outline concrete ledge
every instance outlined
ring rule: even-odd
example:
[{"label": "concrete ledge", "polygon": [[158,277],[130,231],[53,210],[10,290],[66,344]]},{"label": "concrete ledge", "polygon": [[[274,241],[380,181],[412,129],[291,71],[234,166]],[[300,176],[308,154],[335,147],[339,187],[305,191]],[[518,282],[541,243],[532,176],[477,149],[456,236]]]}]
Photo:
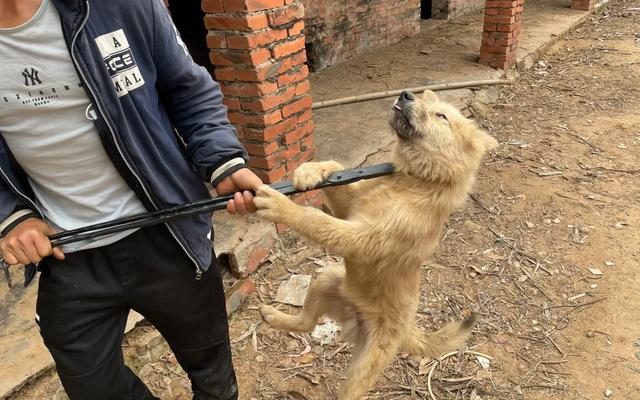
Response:
[{"label": "concrete ledge", "polygon": [[527,5],[525,2],[525,10],[522,35],[529,35],[532,37],[526,38],[521,38],[517,54],[516,69],[521,72],[528,70],[536,64],[546,53],[550,48],[587,21],[590,16],[598,12],[608,4],[609,0],[603,0],[598,3],[593,11],[584,11],[569,9],[563,10],[563,15],[556,15],[542,26],[537,27],[536,31],[532,32],[527,30],[526,9]]}]

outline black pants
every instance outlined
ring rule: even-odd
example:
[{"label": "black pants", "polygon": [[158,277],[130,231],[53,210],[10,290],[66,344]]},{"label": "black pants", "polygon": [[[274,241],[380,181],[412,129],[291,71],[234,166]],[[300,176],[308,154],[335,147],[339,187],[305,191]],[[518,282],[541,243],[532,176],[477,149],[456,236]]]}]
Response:
[{"label": "black pants", "polygon": [[130,309],[136,310],[155,326],[168,342],[178,361],[191,380],[195,399],[238,399],[236,381],[232,364],[224,296],[220,273],[215,262],[199,281],[195,279],[195,267],[164,225],[142,229],[115,243],[104,247],[67,254],[64,262],[49,258],[42,261],[37,306],[41,334],[55,361],[57,370],[66,392],[72,400],[132,399],[154,399],[146,387],[132,371],[124,365],[121,347],[126,320]]}]

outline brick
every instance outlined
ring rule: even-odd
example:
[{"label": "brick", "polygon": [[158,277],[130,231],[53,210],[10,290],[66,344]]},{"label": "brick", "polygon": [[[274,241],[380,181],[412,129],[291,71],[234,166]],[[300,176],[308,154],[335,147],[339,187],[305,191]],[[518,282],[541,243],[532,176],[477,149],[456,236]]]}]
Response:
[{"label": "brick", "polygon": [[302,126],[298,127],[284,136],[284,143],[288,145],[293,143],[299,140],[312,132],[314,128],[313,122],[310,122]]},{"label": "brick", "polygon": [[515,17],[511,17],[503,15],[500,15],[496,16],[485,16],[484,21],[486,23],[507,24],[511,24],[515,23]]},{"label": "brick", "polygon": [[269,171],[259,170],[254,170],[254,172],[263,182],[267,183],[271,183],[276,182],[280,180],[285,177],[287,173],[286,167],[284,165],[273,169]]},{"label": "brick", "polygon": [[282,164],[286,161],[283,156],[279,153],[273,154],[268,156],[260,157],[256,156],[249,158],[249,167],[254,168],[258,168],[270,170]]},{"label": "brick", "polygon": [[521,13],[522,11],[523,10],[518,10],[518,8],[509,8],[507,9],[495,9],[497,10],[499,15],[510,16],[514,16]]},{"label": "brick", "polygon": [[279,109],[270,113],[264,114],[245,113],[239,112],[230,112],[228,115],[230,121],[235,125],[246,127],[267,127],[275,124],[282,120],[281,112]]},{"label": "brick", "polygon": [[595,8],[595,5],[596,1],[594,0],[572,0],[571,4],[571,8],[576,10],[591,11]]},{"label": "brick", "polygon": [[293,68],[297,66],[306,62],[307,58],[306,51],[301,51],[294,54],[289,57],[279,60],[280,64],[277,73],[282,74],[289,71]]},{"label": "brick", "polygon": [[206,41],[208,48],[213,49],[222,49],[227,47],[226,40],[225,36],[220,34],[216,34],[210,31],[206,37]]},{"label": "brick", "polygon": [[273,63],[269,61],[259,65],[244,69],[222,66],[224,68],[216,68],[215,73],[216,76],[219,81],[230,81],[253,82],[260,82],[276,76],[281,63]]},{"label": "brick", "polygon": [[309,161],[309,160],[313,159],[314,153],[313,149],[311,149],[305,152],[301,153],[300,153],[299,157],[289,161],[287,161],[286,166],[288,172],[292,172],[305,162]]},{"label": "brick", "polygon": [[320,192],[316,195],[310,195],[310,193],[314,193],[317,191],[312,191],[314,192],[307,192],[307,205],[310,206],[317,208],[323,208],[325,201],[323,194]]},{"label": "brick", "polygon": [[268,156],[274,153],[279,150],[281,146],[276,140],[267,143],[261,142],[245,142],[244,145],[249,155],[254,156]]},{"label": "brick", "polygon": [[488,31],[497,31],[497,25],[495,24],[487,24],[485,23],[483,28],[485,32]]},{"label": "brick", "polygon": [[246,82],[224,83],[224,82],[220,85],[224,95],[230,96],[247,97],[256,97],[270,94],[278,90],[278,86],[277,83],[271,82]]},{"label": "brick", "polygon": [[247,11],[249,12],[260,11],[284,6],[284,0],[224,0],[224,8],[225,12],[242,12]]},{"label": "brick", "polygon": [[271,52],[267,49],[258,49],[258,50],[247,52],[232,52],[223,50],[219,51],[212,51],[210,57],[212,64],[218,66],[224,66],[247,65],[252,66],[262,64],[271,58]]},{"label": "brick", "polygon": [[295,97],[296,87],[289,87],[282,91],[257,99],[248,99],[242,101],[242,109],[247,111],[260,112],[268,111],[289,101]]},{"label": "brick", "polygon": [[272,50],[272,56],[275,58],[280,58],[300,51],[305,48],[305,40],[303,36],[299,38],[292,41],[288,41],[274,46]]},{"label": "brick", "polygon": [[312,100],[310,96],[307,95],[302,98],[284,106],[282,109],[282,114],[285,118],[290,116],[301,112],[311,108]]},{"label": "brick", "polygon": [[252,32],[235,35],[227,35],[226,39],[228,48],[239,49],[249,49],[266,45],[286,39],[288,35],[286,29],[267,29],[256,32]]},{"label": "brick", "polygon": [[[293,196],[291,196],[291,200],[295,203],[299,205],[306,205],[306,201],[307,199],[305,194],[303,192],[302,194],[298,194]],[[293,171],[290,169],[288,169],[288,171]]]},{"label": "brick", "polygon": [[298,143],[294,143],[296,144],[291,145],[284,149],[283,150],[280,154],[283,160],[289,160],[293,159],[298,156],[301,152],[301,151],[300,147]]},{"label": "brick", "polygon": [[268,26],[268,18],[263,14],[257,14],[255,15],[248,15],[244,16],[238,15],[209,15],[205,16],[205,26],[207,29],[220,30],[227,30],[250,31],[265,28]]},{"label": "brick", "polygon": [[487,8],[508,8],[517,7],[517,1],[503,1],[487,0],[485,6]]},{"label": "brick", "polygon": [[223,104],[230,110],[236,111],[241,109],[240,106],[240,100],[236,98],[226,97],[223,100]]},{"label": "brick", "polygon": [[310,83],[307,79],[295,86],[295,94],[296,96],[300,96],[308,93],[310,89]]},{"label": "brick", "polygon": [[294,3],[289,6],[268,12],[268,24],[273,27],[276,27],[288,24],[304,18],[304,6],[300,3]]},{"label": "brick", "polygon": [[223,13],[224,11],[223,7],[222,0],[202,0],[201,5],[202,10],[206,13]]},{"label": "brick", "polygon": [[302,81],[307,78],[308,74],[308,68],[305,64],[303,66],[295,70],[285,74],[281,75],[277,78],[278,86],[282,87],[292,84],[290,83],[298,82]]},{"label": "brick", "polygon": [[292,27],[288,28],[288,32],[289,36],[295,36],[299,35],[303,32],[305,25],[303,19],[299,21],[295,22]]},{"label": "brick", "polygon": [[299,142],[300,150],[303,152],[313,148],[315,143],[314,136],[312,135],[308,135],[300,140]]},{"label": "brick", "polygon": [[259,129],[251,128],[244,128],[244,133],[245,139],[252,140],[263,141],[267,142],[272,140],[280,135],[293,129],[297,125],[296,118],[290,118],[276,124]]},{"label": "brick", "polygon": [[250,278],[246,278],[238,281],[225,293],[225,303],[227,315],[230,316],[238,310],[242,305],[246,299],[255,289],[255,282]]},{"label": "brick", "polygon": [[516,28],[514,24],[504,25],[500,24],[496,26],[496,31],[505,32],[511,32],[515,30]]}]

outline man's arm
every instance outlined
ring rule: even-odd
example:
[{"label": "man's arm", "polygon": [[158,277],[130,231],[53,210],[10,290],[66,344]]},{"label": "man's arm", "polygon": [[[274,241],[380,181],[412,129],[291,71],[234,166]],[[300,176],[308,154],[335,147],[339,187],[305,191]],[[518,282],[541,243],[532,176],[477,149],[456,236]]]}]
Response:
[{"label": "man's arm", "polygon": [[39,218],[38,214],[33,210],[29,209],[4,183],[0,183],[0,253],[6,263],[10,265],[36,263],[45,257],[52,254],[59,259],[64,259],[64,255],[60,249],[52,249],[48,236],[54,233],[53,229]]},{"label": "man's arm", "polygon": [[154,32],[152,53],[157,70],[157,87],[164,105],[175,128],[186,143],[187,151],[193,165],[203,180],[211,182],[215,186],[234,172],[245,167],[247,156],[246,151],[238,139],[235,129],[228,120],[226,107],[222,102],[223,96],[219,86],[205,69],[194,63],[178,33],[162,1],[158,0],[151,0]]}]

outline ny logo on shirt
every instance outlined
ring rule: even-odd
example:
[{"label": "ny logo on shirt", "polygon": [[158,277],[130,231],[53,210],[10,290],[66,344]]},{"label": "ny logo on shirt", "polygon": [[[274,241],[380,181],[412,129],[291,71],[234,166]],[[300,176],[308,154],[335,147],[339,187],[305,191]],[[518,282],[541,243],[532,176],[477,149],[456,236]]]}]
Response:
[{"label": "ny logo on shirt", "polygon": [[22,73],[23,78],[24,76],[25,82],[25,86],[34,86],[37,84],[41,84],[42,82],[40,78],[39,77],[39,71],[32,67],[30,71],[28,67],[26,67]]}]

